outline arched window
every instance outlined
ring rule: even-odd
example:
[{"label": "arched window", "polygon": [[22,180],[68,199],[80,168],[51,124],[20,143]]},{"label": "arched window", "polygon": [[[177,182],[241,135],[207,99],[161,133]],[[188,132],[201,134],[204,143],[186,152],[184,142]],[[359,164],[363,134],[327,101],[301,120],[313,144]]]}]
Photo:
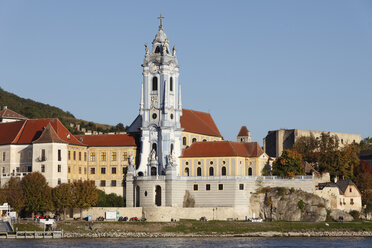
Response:
[{"label": "arched window", "polygon": [[156,176],[157,175],[157,171],[156,167],[151,167],[151,176]]},{"label": "arched window", "polygon": [[224,165],[221,170],[221,174],[222,176],[226,176],[226,168]]},{"label": "arched window", "polygon": [[158,78],[157,77],[153,77],[152,82],[152,89],[153,91],[157,91],[158,89]]},{"label": "arched window", "polygon": [[155,53],[160,53],[160,46],[157,46],[155,50]]},{"label": "arched window", "polygon": [[214,169],[215,168],[211,167],[209,169],[209,176],[214,176]]},{"label": "arched window", "polygon": [[185,176],[189,176],[189,168],[187,166],[185,169]]},{"label": "arched window", "polygon": [[187,145],[187,141],[186,137],[183,137],[183,145]]},{"label": "arched window", "polygon": [[173,79],[174,78],[170,77],[170,91],[173,91]]},{"label": "arched window", "polygon": [[204,139],[203,138],[203,142],[206,142],[208,140]]},{"label": "arched window", "polygon": [[202,172],[201,167],[198,167],[197,170],[197,176],[202,176]]},{"label": "arched window", "polygon": [[170,154],[174,153],[173,152],[174,147],[173,142],[170,147]]},{"label": "arched window", "polygon": [[192,143],[194,143],[198,140],[195,138],[194,138],[192,139]]},{"label": "arched window", "polygon": [[248,175],[251,176],[252,176],[252,170],[251,166],[248,170]]}]

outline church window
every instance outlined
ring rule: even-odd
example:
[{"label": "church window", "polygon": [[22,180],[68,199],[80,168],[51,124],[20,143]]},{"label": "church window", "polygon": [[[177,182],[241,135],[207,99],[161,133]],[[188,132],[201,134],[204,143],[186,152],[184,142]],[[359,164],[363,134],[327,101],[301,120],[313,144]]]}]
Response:
[{"label": "church window", "polygon": [[226,168],[224,165],[221,170],[221,174],[222,176],[226,176]]},{"label": "church window", "polygon": [[173,79],[171,76],[170,81],[170,91],[173,91]]},{"label": "church window", "polygon": [[202,176],[202,172],[201,167],[198,167],[197,170],[197,176]]},{"label": "church window", "polygon": [[157,91],[158,89],[158,78],[157,77],[153,77],[152,82],[152,89],[153,91]]},{"label": "church window", "polygon": [[155,113],[153,113],[152,116],[153,119],[156,119],[157,118],[157,114]]},{"label": "church window", "polygon": [[173,142],[170,147],[170,152],[172,155],[174,147]]},{"label": "church window", "polygon": [[189,168],[187,166],[185,169],[185,176],[189,176]]},{"label": "church window", "polygon": [[187,145],[187,138],[185,137],[183,137],[183,145]]},{"label": "church window", "polygon": [[209,169],[209,176],[214,176],[214,169],[215,168],[211,167]]},{"label": "church window", "polygon": [[170,115],[171,120],[173,120],[174,116],[175,115],[171,114]]},{"label": "church window", "polygon": [[252,176],[253,172],[252,174],[252,168],[249,168],[248,171],[248,175],[251,176]]},{"label": "church window", "polygon": [[196,138],[193,138],[192,141],[192,143],[195,143],[197,141]]}]

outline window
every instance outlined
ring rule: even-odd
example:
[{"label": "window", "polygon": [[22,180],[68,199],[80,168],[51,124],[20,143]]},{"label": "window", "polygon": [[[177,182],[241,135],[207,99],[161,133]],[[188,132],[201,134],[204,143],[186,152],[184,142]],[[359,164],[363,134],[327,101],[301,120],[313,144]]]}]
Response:
[{"label": "window", "polygon": [[112,152],[112,161],[116,161],[117,159],[117,157],[116,152]]},{"label": "window", "polygon": [[248,176],[252,176],[253,172],[252,174],[252,168],[250,168],[252,167],[248,168]]},{"label": "window", "polygon": [[73,154],[73,160],[76,160],[76,151],[74,151]]},{"label": "window", "polygon": [[62,159],[61,155],[61,151],[62,150],[58,149],[58,161],[61,161]]},{"label": "window", "polygon": [[117,172],[117,171],[116,167],[112,167],[112,174],[116,174]]},{"label": "window", "polygon": [[68,151],[68,160],[71,160],[71,153],[72,152]]},{"label": "window", "polygon": [[221,174],[222,176],[226,176],[226,168],[224,165],[221,170]]},{"label": "window", "polygon": [[157,114],[155,113],[152,114],[152,119],[155,119],[153,120],[157,119]]},{"label": "window", "polygon": [[185,169],[185,176],[189,176],[189,168],[187,166]]},{"label": "window", "polygon": [[122,171],[125,176],[127,173],[127,167],[123,167],[123,170]]},{"label": "window", "polygon": [[174,78],[170,77],[170,90],[172,93],[173,89],[173,79]]},{"label": "window", "polygon": [[79,174],[81,174],[82,170],[80,166],[79,169]]},{"label": "window", "polygon": [[206,142],[208,140],[204,139],[203,138],[203,142]]},{"label": "window", "polygon": [[352,192],[352,188],[350,186],[349,191],[350,192]]},{"label": "window", "polygon": [[80,162],[82,158],[81,154],[82,155],[80,151],[79,154],[79,160]]},{"label": "window", "polygon": [[70,179],[68,179],[68,184],[70,184]]},{"label": "window", "polygon": [[123,155],[122,160],[126,161],[127,159],[128,161],[128,156],[127,152],[123,152]]},{"label": "window", "polygon": [[214,176],[214,169],[215,168],[211,167],[209,169],[209,176]]},{"label": "window", "polygon": [[61,183],[61,179],[59,177],[58,179],[58,185],[62,184]]},{"label": "window", "polygon": [[116,180],[112,180],[111,182],[111,186],[114,187],[116,187],[117,183]]},{"label": "window", "polygon": [[90,168],[90,174],[95,174],[95,168]]},{"label": "window", "polygon": [[95,154],[96,153],[92,152],[90,154],[90,159],[93,163],[95,160]]},{"label": "window", "polygon": [[210,161],[210,165],[213,165],[213,161]]},{"label": "window", "polygon": [[101,152],[101,161],[106,161],[106,152]]},{"label": "window", "polygon": [[106,185],[106,181],[105,180],[101,180],[100,182],[100,186],[103,187],[107,186]]},{"label": "window", "polygon": [[84,152],[84,161],[87,161],[87,154],[88,153]]},{"label": "window", "polygon": [[158,89],[158,78],[157,77],[153,77],[152,82],[152,89],[153,91],[157,91]]},{"label": "window", "polygon": [[5,167],[2,167],[2,173],[5,173]]},{"label": "window", "polygon": [[192,143],[194,143],[198,140],[195,138],[194,138],[192,139]]},{"label": "window", "polygon": [[88,169],[84,168],[84,174],[87,174],[87,170]]},{"label": "window", "polygon": [[197,170],[197,176],[201,176],[202,174],[202,172],[201,167],[198,167]]},{"label": "window", "polygon": [[68,169],[68,173],[71,173],[71,167],[69,165]]},{"label": "window", "polygon": [[6,159],[6,152],[3,152],[2,160],[5,161]]},{"label": "window", "polygon": [[157,145],[158,144],[154,143],[152,145],[152,151],[153,149],[156,153],[157,149]]},{"label": "window", "polygon": [[186,137],[183,137],[183,145],[187,145],[187,141]]},{"label": "window", "polygon": [[210,184],[206,184],[206,191],[210,191],[211,185]]},{"label": "window", "polygon": [[350,202],[350,204],[353,205],[354,203],[353,199],[351,197]]},{"label": "window", "polygon": [[194,184],[193,186],[193,190],[196,191],[198,191],[198,184]]},{"label": "window", "polygon": [[101,174],[106,174],[106,168],[101,168]]},{"label": "window", "polygon": [[44,173],[45,171],[45,165],[41,165],[41,172]]},{"label": "window", "polygon": [[239,190],[244,190],[244,184],[239,184]]},{"label": "window", "polygon": [[223,190],[223,184],[218,184],[218,190],[221,190],[219,191]]},{"label": "window", "polygon": [[46,161],[46,154],[45,149],[42,149],[41,152],[41,161]]},{"label": "window", "polygon": [[61,165],[59,163],[58,168],[58,172],[61,172]]}]

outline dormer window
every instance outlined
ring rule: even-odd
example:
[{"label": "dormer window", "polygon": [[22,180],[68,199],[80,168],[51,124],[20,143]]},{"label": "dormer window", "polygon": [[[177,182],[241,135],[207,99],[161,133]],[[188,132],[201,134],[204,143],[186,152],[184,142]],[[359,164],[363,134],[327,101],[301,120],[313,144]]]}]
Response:
[{"label": "dormer window", "polygon": [[152,82],[152,89],[153,91],[157,91],[158,89],[158,78],[157,77],[153,77]]}]

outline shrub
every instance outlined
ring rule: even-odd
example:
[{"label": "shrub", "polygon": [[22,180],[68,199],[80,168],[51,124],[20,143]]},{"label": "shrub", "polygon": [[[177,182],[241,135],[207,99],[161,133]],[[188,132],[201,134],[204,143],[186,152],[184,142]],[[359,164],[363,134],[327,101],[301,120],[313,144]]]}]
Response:
[{"label": "shrub", "polygon": [[355,219],[353,220],[358,220],[360,216],[360,212],[356,210],[353,210],[348,213]]},{"label": "shrub", "polygon": [[283,187],[278,187],[277,190],[279,196],[283,196],[287,193],[287,189]]},{"label": "shrub", "polygon": [[302,213],[304,210],[305,204],[303,200],[299,200],[297,204],[298,207],[301,211]]}]

